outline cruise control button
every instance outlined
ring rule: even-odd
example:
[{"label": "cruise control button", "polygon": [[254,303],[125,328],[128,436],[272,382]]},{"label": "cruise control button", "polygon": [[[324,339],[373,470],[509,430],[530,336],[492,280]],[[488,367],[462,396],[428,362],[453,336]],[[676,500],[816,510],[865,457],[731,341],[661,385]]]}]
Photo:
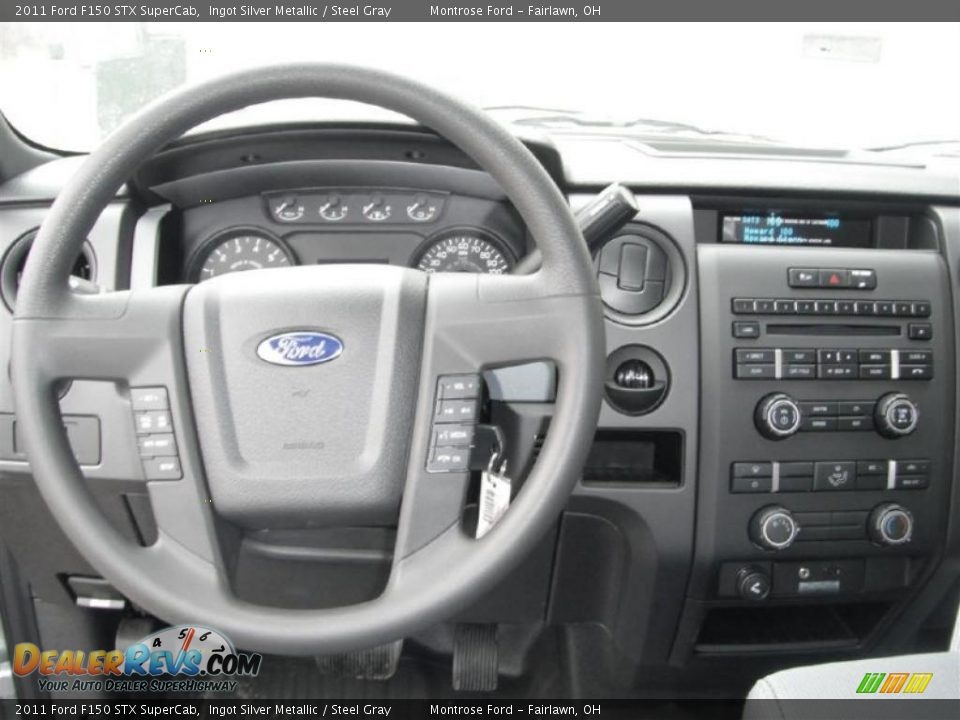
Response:
[{"label": "cruise control button", "polygon": [[182,473],[180,462],[177,457],[156,457],[142,460],[142,464],[146,478],[149,480],[154,480],[181,479]]},{"label": "cruise control button", "polygon": [[427,472],[464,472],[468,470],[470,450],[466,447],[437,447],[432,450],[427,466]]},{"label": "cruise control button", "polygon": [[138,437],[138,444],[141,457],[168,456],[177,456],[177,447],[173,433],[142,435]]},{"label": "cruise control button", "polygon": [[856,462],[844,461],[842,462],[815,462],[815,471],[814,490],[821,491],[849,490],[853,488],[856,477]]},{"label": "cruise control button", "polygon": [[161,410],[156,411],[135,412],[135,420],[136,430],[138,434],[162,433],[171,432],[173,429],[171,416],[169,411]]},{"label": "cruise control button", "polygon": [[474,436],[474,426],[470,425],[439,425],[434,430],[433,446],[467,446],[472,444]]},{"label": "cruise control button", "polygon": [[130,390],[131,401],[133,409],[142,411],[151,410],[165,410],[169,409],[167,390],[163,387],[142,387],[136,388],[132,387]]},{"label": "cruise control button", "polygon": [[461,375],[441,376],[438,381],[438,391],[440,399],[470,399],[480,397],[481,385],[480,375],[470,374],[468,375]]},{"label": "cruise control button", "polygon": [[435,416],[435,421],[439,423],[472,423],[477,420],[478,400],[441,400],[437,405]]},{"label": "cruise control button", "polygon": [[790,268],[788,271],[788,283],[790,287],[799,288],[819,287],[819,270],[812,268]]}]

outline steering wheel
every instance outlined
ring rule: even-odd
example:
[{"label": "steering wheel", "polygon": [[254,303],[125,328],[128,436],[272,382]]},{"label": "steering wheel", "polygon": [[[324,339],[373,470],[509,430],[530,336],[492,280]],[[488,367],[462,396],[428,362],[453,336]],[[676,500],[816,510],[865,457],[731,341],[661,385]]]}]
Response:
[{"label": "steering wheel", "polygon": [[[605,347],[600,301],[588,251],[565,200],[543,168],[517,139],[481,112],[417,82],[370,69],[324,64],[294,64],[241,72],[168,94],[139,112],[92,153],[58,196],[40,229],[23,275],[14,318],[11,374],[18,419],[36,483],[58,524],[94,568],[133,602],[169,622],[207,624],[227,634],[241,648],[288,655],[324,654],[367,648],[399,639],[448,618],[477,600],[514,568],[557,519],[582,468],[598,419]],[[312,266],[225,275],[200,284],[83,295],[69,292],[67,278],[85,236],[118,188],[159,148],[205,120],[257,103],[299,97],[339,98],[380,106],[409,116],[455,143],[497,180],[538,241],[543,257],[542,270],[531,276],[428,275],[413,269],[363,265]],[[556,362],[559,378],[555,411],[541,455],[508,512],[482,540],[467,536],[462,521],[470,473],[428,471],[438,405],[447,395],[443,378],[542,358]],[[146,482],[158,530],[156,542],[146,547],[123,536],[106,521],[87,491],[61,422],[55,386],[65,378],[112,381],[134,415],[141,387],[154,403],[166,389],[181,477]],[[231,560],[245,528],[362,526],[396,527],[396,539],[389,579],[380,597],[358,604],[326,609],[288,609],[255,604],[237,597],[230,585]],[[298,330],[341,346],[339,356],[322,345],[302,348],[296,358],[329,360],[312,364],[274,364],[263,359],[264,342]],[[131,429],[129,453],[139,456]]]}]

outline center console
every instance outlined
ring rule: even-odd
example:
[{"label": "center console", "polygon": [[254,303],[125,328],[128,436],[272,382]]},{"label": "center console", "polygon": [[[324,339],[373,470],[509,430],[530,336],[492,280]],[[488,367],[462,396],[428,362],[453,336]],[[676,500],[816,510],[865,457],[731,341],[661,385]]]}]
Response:
[{"label": "center console", "polygon": [[[751,215],[726,216],[718,214],[719,241],[698,244],[701,339],[701,412],[696,563],[689,595],[702,605],[697,644],[700,650],[721,652],[761,644],[804,644],[804,631],[785,631],[799,608],[813,609],[841,629],[827,640],[859,643],[875,624],[857,625],[874,611],[877,619],[918,582],[943,547],[950,494],[954,407],[954,356],[951,296],[945,263],[939,252],[864,244],[861,224],[850,230],[851,246],[818,236],[824,242],[774,242],[773,235],[750,231]],[[742,608],[761,608],[739,637],[733,629]]]}]

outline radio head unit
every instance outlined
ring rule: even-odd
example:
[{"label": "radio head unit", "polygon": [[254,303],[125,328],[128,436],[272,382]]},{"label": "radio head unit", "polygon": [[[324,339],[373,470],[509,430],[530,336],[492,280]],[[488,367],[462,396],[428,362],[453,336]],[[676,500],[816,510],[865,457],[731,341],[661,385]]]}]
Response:
[{"label": "radio head unit", "polygon": [[759,245],[782,245],[855,248],[868,248],[873,246],[871,220],[863,217],[853,217],[837,214],[825,214],[789,213],[770,210],[761,212],[721,213],[720,242]]}]

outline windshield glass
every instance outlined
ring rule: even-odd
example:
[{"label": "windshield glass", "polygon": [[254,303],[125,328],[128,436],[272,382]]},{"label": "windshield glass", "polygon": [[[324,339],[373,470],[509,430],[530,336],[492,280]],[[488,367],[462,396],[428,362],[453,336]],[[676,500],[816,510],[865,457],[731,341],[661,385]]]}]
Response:
[{"label": "windshield glass", "polygon": [[[246,67],[289,61],[326,61],[366,65],[406,74],[482,107],[494,107],[501,120],[558,131],[669,134],[753,142],[767,139],[798,146],[868,148],[957,139],[960,126],[960,24],[812,24],[806,23],[544,24],[532,32],[530,23],[327,24],[323,23],[118,23],[73,25],[16,23],[0,25],[0,109],[21,132],[39,144],[65,150],[87,150],[145,103],[170,89]],[[344,119],[398,119],[383,111],[340,102],[296,101],[257,106],[218,120],[206,127],[269,122]]]}]

